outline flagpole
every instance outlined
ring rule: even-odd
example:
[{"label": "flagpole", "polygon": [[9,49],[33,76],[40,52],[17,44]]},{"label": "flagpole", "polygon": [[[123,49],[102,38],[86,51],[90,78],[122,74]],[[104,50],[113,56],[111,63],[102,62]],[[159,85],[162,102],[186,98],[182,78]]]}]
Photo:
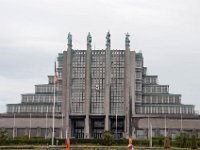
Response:
[{"label": "flagpole", "polygon": [[53,122],[52,129],[53,127],[52,132],[52,145],[54,145],[54,120],[55,116],[54,118],[55,112],[55,82],[54,84],[54,93],[53,106]]},{"label": "flagpole", "polygon": [[62,114],[62,123],[61,136],[61,140],[63,137],[63,112]]},{"label": "flagpole", "polygon": [[[45,139],[47,139],[47,112],[46,112],[46,130],[45,130]],[[48,106],[47,106],[48,109]],[[48,111],[48,110],[47,110]]]},{"label": "flagpole", "polygon": [[150,133],[149,128],[149,114],[148,116],[148,120],[147,124],[148,132],[148,140],[150,138],[149,133]]},{"label": "flagpole", "polygon": [[165,116],[165,138],[166,136],[166,114]]},{"label": "flagpole", "polygon": [[182,124],[182,106],[181,109],[181,133],[182,131],[182,127],[183,129]]},{"label": "flagpole", "polygon": [[31,112],[30,115],[30,119],[29,132],[29,138],[30,140],[31,132]]},{"label": "flagpole", "polygon": [[68,133],[66,128],[66,138],[67,140]]},{"label": "flagpole", "polygon": [[117,113],[116,115],[116,140],[117,138]]},{"label": "flagpole", "polygon": [[15,137],[15,114],[14,112],[14,117],[13,130],[13,140]]},{"label": "flagpole", "polygon": [[150,147],[152,147],[152,124],[150,122]]},{"label": "flagpole", "polygon": [[182,131],[182,106],[180,106],[180,110],[181,120],[181,133]]}]

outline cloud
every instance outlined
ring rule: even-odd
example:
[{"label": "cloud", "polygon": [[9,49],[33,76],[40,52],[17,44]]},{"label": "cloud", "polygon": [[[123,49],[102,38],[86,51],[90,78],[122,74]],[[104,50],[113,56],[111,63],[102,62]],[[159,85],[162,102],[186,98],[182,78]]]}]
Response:
[{"label": "cloud", "polygon": [[183,103],[194,104],[200,109],[200,95],[198,89],[200,72],[198,69],[200,64],[199,55],[200,42],[199,38],[200,34],[200,12],[199,8],[200,0],[195,0],[191,1],[187,0],[119,0],[112,1],[100,0],[86,0],[82,1],[74,0],[61,0],[57,1],[49,0],[20,0],[16,1],[8,0],[1,0],[0,3],[0,60],[0,81],[5,84],[0,87],[0,107],[9,102],[13,103],[20,102],[20,94],[26,92],[34,92],[33,85],[40,83],[47,83],[46,75],[53,73],[53,65],[58,53],[62,53],[66,49],[67,33],[71,32],[73,36],[73,49],[86,49],[86,37],[88,32],[91,32],[93,39],[93,45],[98,49],[105,49],[105,34],[109,29],[111,32],[111,48],[116,49],[124,49],[124,33],[129,32],[131,36],[131,49],[137,51],[142,50],[144,57],[145,64],[148,68],[150,74],[157,74],[161,84],[170,84],[170,92],[182,94]]}]

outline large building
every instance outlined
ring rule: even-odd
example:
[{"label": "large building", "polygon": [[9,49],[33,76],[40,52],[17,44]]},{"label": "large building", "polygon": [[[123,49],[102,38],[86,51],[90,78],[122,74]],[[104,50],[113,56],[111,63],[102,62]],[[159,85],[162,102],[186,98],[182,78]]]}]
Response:
[{"label": "large building", "polygon": [[147,68],[143,64],[143,55],[130,50],[130,45],[129,34],[126,34],[125,41],[125,50],[111,50],[111,40],[109,31],[106,36],[106,48],[101,50],[92,50],[92,38],[89,32],[87,39],[87,50],[74,50],[72,47],[72,35],[68,33],[68,46],[67,50],[59,54],[57,58],[58,65],[55,70],[58,74],[58,86],[54,89],[54,75],[48,75],[48,84],[35,85],[35,93],[31,94],[22,94],[22,99],[20,104],[7,104],[7,113],[0,115],[0,128],[4,128],[8,131],[10,135],[17,136],[23,135],[36,136],[51,136],[52,130],[52,116],[54,96],[56,101],[55,110],[55,136],[63,138],[66,134],[70,137],[81,138],[101,138],[104,130],[110,130],[119,138],[132,136],[135,138],[147,138],[148,134],[149,124],[153,126],[153,136],[165,135],[164,129],[167,128],[167,134],[173,136],[182,129],[189,132],[196,131],[196,134],[200,134],[200,125],[199,116],[195,114],[194,105],[185,105],[181,103],[181,94],[169,94],[169,85],[162,85],[158,84],[158,75],[147,75]]}]

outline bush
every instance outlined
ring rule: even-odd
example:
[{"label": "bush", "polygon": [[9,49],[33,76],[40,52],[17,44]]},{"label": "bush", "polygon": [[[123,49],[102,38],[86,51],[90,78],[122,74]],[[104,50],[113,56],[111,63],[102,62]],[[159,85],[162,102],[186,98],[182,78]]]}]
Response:
[{"label": "bush", "polygon": [[197,149],[198,147],[197,146],[197,142],[196,137],[197,136],[193,135],[191,141],[191,148],[193,149]]},{"label": "bush", "polygon": [[5,141],[7,138],[8,140],[8,134],[6,130],[0,129],[0,142]]},{"label": "bush", "polygon": [[108,146],[112,145],[114,140],[113,134],[109,131],[105,130],[107,131],[104,131],[103,136],[103,143],[101,144]]},{"label": "bush", "polygon": [[177,136],[175,140],[176,146],[182,148],[186,148],[190,147],[190,138],[189,134],[185,133],[179,133],[181,134]]},{"label": "bush", "polygon": [[9,138],[1,142],[0,141],[0,145],[16,145],[21,144],[32,145],[36,144],[38,145],[42,145],[51,144],[51,139],[45,139],[42,137],[31,137],[29,140],[28,136],[24,136],[22,137],[16,137],[13,139],[14,138]]},{"label": "bush", "polygon": [[153,137],[152,140],[152,145],[155,146],[163,146],[164,137],[159,136],[157,137]]}]

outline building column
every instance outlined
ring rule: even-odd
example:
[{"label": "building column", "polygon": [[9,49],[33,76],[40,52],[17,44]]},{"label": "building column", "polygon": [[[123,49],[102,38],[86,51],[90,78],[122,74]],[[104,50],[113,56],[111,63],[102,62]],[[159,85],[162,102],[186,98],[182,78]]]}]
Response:
[{"label": "building column", "polygon": [[63,94],[63,101],[62,110],[64,117],[64,138],[67,132],[67,137],[71,137],[71,122],[69,117],[70,113],[70,109],[71,87],[71,71],[72,53],[72,36],[69,32],[68,37],[68,46],[67,51],[64,51],[63,53],[64,57],[63,64]]},{"label": "building column", "polygon": [[107,32],[106,41],[106,55],[105,70],[105,93],[104,106],[105,112],[104,110],[105,114],[105,128],[103,129],[107,130],[111,129],[110,128],[109,113],[110,115],[110,92],[111,76],[111,65],[110,58],[111,60],[110,45],[110,36],[111,36],[109,32]]},{"label": "building column", "polygon": [[135,57],[134,53],[131,53],[130,50],[130,44],[129,35],[127,32],[125,40],[125,74],[125,134],[126,138],[128,138],[130,137],[132,133],[131,129],[132,129],[131,124],[132,108],[133,110],[134,113],[136,109],[131,107],[136,104],[134,102],[132,105],[132,100],[135,99],[135,71],[134,67],[135,63]]},{"label": "building column", "polygon": [[91,49],[92,45],[91,47],[92,38],[89,32],[88,34],[87,39],[87,43],[86,60],[86,66],[85,71],[86,75],[85,84],[86,89],[85,92],[85,119],[84,136],[84,138],[89,138],[91,137],[90,132],[90,120],[89,116],[90,112],[90,107],[91,91],[91,73],[90,69],[91,57],[91,53],[92,47]]}]

